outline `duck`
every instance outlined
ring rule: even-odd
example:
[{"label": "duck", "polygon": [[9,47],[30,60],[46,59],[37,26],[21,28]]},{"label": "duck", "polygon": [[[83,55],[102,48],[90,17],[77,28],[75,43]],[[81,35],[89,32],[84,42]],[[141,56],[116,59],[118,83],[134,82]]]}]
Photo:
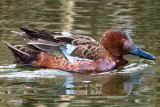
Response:
[{"label": "duck", "polygon": [[125,66],[128,62],[127,60],[122,57],[125,55],[130,54],[151,60],[155,60],[157,58],[151,54],[141,49],[136,45],[133,42],[129,35],[124,32],[126,31],[116,29],[108,30],[104,33],[102,35],[100,39],[100,41],[96,41],[96,40],[88,36],[78,35],[72,35],[72,34],[65,31],[61,32],[57,32],[44,30],[29,29],[23,28],[19,28],[23,31],[20,32],[16,31],[10,31],[13,33],[18,36],[20,36],[24,38],[24,43],[20,45],[9,43],[5,41],[4,41],[7,45],[14,55],[17,62],[21,64],[25,64],[31,66],[38,67],[42,67],[50,69],[55,69],[62,70],[68,72],[91,73],[99,73],[112,71],[120,66]]}]

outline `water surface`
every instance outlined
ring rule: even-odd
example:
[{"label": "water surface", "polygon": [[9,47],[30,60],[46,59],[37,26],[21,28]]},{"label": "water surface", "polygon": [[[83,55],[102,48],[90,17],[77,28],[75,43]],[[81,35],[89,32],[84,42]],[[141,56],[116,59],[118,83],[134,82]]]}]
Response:
[{"label": "water surface", "polygon": [[160,0],[144,0],[146,1],[138,0],[95,0],[36,0],[32,1],[26,0],[17,1],[17,2],[10,0],[0,0],[0,40],[7,41],[13,43],[23,43],[23,38],[17,37],[10,33],[11,30],[20,30],[17,28],[22,27],[40,29],[45,29],[57,31],[67,31],[74,34],[81,34],[93,37],[97,40],[99,40],[101,34],[108,29],[122,29],[133,38],[133,41],[141,48],[156,56],[157,60],[155,62],[130,55],[124,56],[130,61],[127,65],[119,68],[109,73],[104,73],[91,75],[87,75],[74,73],[69,73],[58,70],[34,68],[17,64],[11,52],[3,42],[0,42],[0,106],[9,106],[13,107],[24,106],[44,106],[42,107],[54,106],[62,107],[71,106],[146,106],[155,107],[160,105],[160,92],[159,94],[160,87],[160,47],[160,13],[159,15],[160,8]]}]

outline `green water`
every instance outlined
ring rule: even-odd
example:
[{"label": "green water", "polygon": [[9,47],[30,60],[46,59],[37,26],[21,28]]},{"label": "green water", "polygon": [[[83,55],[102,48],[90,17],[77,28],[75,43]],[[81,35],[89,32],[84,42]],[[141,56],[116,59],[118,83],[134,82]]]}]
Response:
[{"label": "green water", "polygon": [[3,42],[0,42],[0,107],[10,106],[11,107],[27,107],[31,106],[42,107],[51,107],[56,106],[60,107],[75,106],[105,106],[109,107],[126,106],[143,106],[156,107],[160,106],[160,12],[160,0],[84,0],[33,0],[35,1],[23,0],[18,1],[10,0],[0,0],[0,40],[7,41],[13,43],[23,43],[23,39],[10,33],[11,30],[21,31],[17,28],[22,27],[40,29],[45,29],[57,31],[67,31],[74,34],[81,34],[91,36],[98,40],[101,34],[108,29],[123,29],[126,33],[130,35],[134,42],[143,49],[156,56],[157,60],[155,62],[130,55],[124,57],[130,61],[126,66],[120,67],[111,73],[106,73],[90,75],[72,73],[68,73],[63,71],[48,69],[44,69],[34,68],[16,64],[13,56],[11,52]]}]

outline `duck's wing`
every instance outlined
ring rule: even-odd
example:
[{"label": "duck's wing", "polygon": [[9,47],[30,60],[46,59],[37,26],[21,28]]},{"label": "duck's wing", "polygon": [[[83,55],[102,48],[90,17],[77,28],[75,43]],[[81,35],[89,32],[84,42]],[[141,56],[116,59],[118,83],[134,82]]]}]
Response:
[{"label": "duck's wing", "polygon": [[31,30],[24,28],[20,28],[23,32],[10,31],[15,34],[23,37],[30,40],[36,40],[40,39],[54,42],[57,42],[57,40],[53,39],[54,36],[52,35],[58,35],[62,34],[58,32],[54,32],[43,30]]},{"label": "duck's wing", "polygon": [[27,45],[14,45],[4,41],[7,45],[10,50],[11,50],[15,57],[18,62],[26,64],[30,64],[32,61],[37,60],[37,55],[41,52],[39,50],[31,46]]},{"label": "duck's wing", "polygon": [[[43,41],[43,40],[53,42],[61,42],[53,37],[57,36],[65,36],[68,38],[64,38],[66,39],[62,41],[71,42],[72,39],[73,39],[71,34],[65,31],[61,32],[57,32],[44,30],[31,30],[24,28],[19,28],[23,31],[25,32],[22,32],[10,31],[15,34],[23,37],[30,40],[34,40]],[[70,36],[71,38],[69,38]]]},{"label": "duck's wing", "polygon": [[92,38],[87,36],[75,35],[73,35],[69,33],[64,31],[65,32],[57,32],[41,30],[30,30],[23,28],[19,28],[25,32],[19,32],[11,31],[17,35],[24,37],[28,40],[29,40],[28,45],[31,45],[37,48],[42,51],[48,51],[61,50],[65,56],[70,57],[70,56],[75,57],[88,59],[95,60],[99,58],[101,58],[108,54],[109,56],[109,54],[101,44]]},{"label": "duck's wing", "polygon": [[18,36],[20,36],[24,38],[27,42],[28,45],[31,45],[43,51],[47,51],[60,50],[59,45],[60,47],[59,43],[60,41],[56,39],[54,39],[54,36],[58,35],[69,35],[69,33],[67,34],[67,32],[61,32],[63,33],[50,31],[42,30],[31,30],[24,28],[19,28],[24,32],[10,31],[13,33]]},{"label": "duck's wing", "polygon": [[[81,58],[89,59],[93,60],[97,60],[99,58],[105,57],[105,55],[109,54],[101,44],[92,38],[87,36],[79,36],[81,35],[77,36],[74,35],[70,37],[66,36],[55,36],[54,38],[63,42],[60,42],[61,46],[60,47],[65,55],[68,55]],[[68,42],[67,43],[62,40],[65,40],[67,37],[68,41],[67,39]]]}]

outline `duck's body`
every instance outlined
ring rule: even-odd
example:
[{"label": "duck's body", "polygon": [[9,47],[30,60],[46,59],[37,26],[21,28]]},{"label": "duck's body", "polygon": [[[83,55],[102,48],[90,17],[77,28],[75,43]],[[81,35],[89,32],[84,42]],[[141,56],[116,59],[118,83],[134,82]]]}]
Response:
[{"label": "duck's body", "polygon": [[[117,30],[111,30],[104,33],[100,41],[101,42],[98,42],[92,38],[87,36],[73,35],[67,32],[61,32],[63,33],[56,32],[52,32],[41,30],[32,31],[27,29],[21,28],[24,32],[19,32],[11,31],[17,35],[25,37],[27,41],[27,45],[12,45],[8,43],[7,44],[14,54],[18,62],[31,65],[38,67],[43,67],[63,70],[65,71],[84,72],[82,73],[104,72],[109,71],[113,69],[118,66],[127,64],[128,61],[127,61],[123,59],[123,55],[130,53],[139,55],[134,51],[139,48],[134,49],[136,48],[129,36],[127,36],[124,32]],[[148,53],[144,53],[146,54],[140,55],[142,56],[146,58],[152,59],[156,58]],[[145,55],[147,54],[148,56]]]}]

